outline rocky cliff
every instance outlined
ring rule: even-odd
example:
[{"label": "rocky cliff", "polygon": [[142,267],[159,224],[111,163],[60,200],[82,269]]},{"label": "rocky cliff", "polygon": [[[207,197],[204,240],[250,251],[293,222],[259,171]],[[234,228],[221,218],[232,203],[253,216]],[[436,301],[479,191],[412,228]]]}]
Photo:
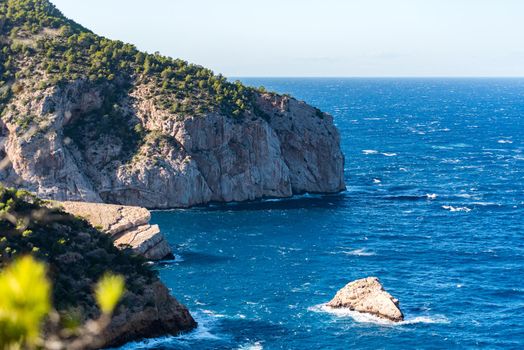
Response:
[{"label": "rocky cliff", "polygon": [[169,244],[161,232],[158,225],[150,225],[149,223],[151,216],[150,212],[145,208],[107,204],[65,201],[67,202],[55,202],[57,206],[61,208],[66,212],[75,216],[79,216],[85,219],[93,226],[98,228],[112,237],[116,248],[125,249],[129,248],[134,253],[150,260],[160,260],[169,257],[173,255]]},{"label": "rocky cliff", "polygon": [[64,17],[46,0],[28,0],[23,3],[40,4],[30,9],[12,5],[4,10],[3,41],[10,44],[4,60],[8,59],[9,68],[0,84],[1,105],[0,152],[6,159],[0,175],[0,182],[34,191],[41,197],[59,200],[102,202],[157,208],[184,207],[215,201],[242,201],[265,197],[285,197],[304,192],[337,192],[344,189],[343,169],[345,161],[340,149],[338,132],[331,116],[293,98],[246,87],[239,83],[232,83],[204,68],[161,56],[141,53],[132,46],[97,36]]},{"label": "rocky cliff", "polygon": [[[178,118],[154,107],[145,97],[141,98],[138,87],[134,97],[125,97],[130,119],[134,118],[151,134],[130,158],[126,158],[122,149],[122,141],[113,137],[84,138],[90,130],[82,130],[78,136],[66,135],[65,129],[88,111],[95,113],[105,98],[99,88],[83,81],[75,81],[64,87],[54,87],[41,91],[27,91],[10,100],[3,118],[3,152],[11,164],[0,175],[4,183],[28,189],[47,199],[103,202],[142,206],[153,208],[186,207],[211,201],[242,201],[265,197],[285,197],[304,192],[336,192],[344,189],[343,172],[343,158],[339,146],[339,135],[330,115],[320,114],[312,107],[291,98],[268,94],[258,94],[256,102],[267,118],[247,116],[239,121],[220,114],[192,117]],[[45,124],[21,134],[15,115],[34,115],[33,120]]]}]

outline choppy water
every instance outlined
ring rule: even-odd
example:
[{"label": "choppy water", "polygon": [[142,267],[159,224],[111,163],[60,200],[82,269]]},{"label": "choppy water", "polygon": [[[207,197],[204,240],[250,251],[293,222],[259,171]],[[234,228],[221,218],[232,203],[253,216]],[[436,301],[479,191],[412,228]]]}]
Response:
[{"label": "choppy water", "polygon": [[[179,299],[190,307],[201,326],[195,332],[175,338],[167,338],[127,345],[129,349],[307,349],[504,348],[523,348],[524,341],[524,80],[292,79],[243,79],[246,83],[294,95],[333,114],[341,133],[346,162],[347,192],[331,196],[305,196],[288,200],[154,213],[153,219],[168,237],[180,260],[158,266],[162,279]],[[345,311],[330,314],[321,306],[349,281],[371,275],[379,276],[388,291],[399,299],[407,319],[399,325],[387,324],[366,316]]]}]

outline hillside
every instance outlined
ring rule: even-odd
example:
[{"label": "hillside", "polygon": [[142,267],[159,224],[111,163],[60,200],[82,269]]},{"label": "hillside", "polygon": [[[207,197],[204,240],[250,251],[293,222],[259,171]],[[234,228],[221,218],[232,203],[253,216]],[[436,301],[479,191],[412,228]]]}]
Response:
[{"label": "hillside", "polygon": [[[48,274],[53,286],[52,295],[54,306],[59,313],[64,324],[74,324],[97,318],[101,314],[95,303],[93,291],[94,283],[108,270],[124,276],[127,290],[108,328],[98,336],[100,344],[91,344],[95,347],[121,344],[127,341],[167,334],[175,334],[193,328],[196,324],[185,307],[169,295],[169,291],[159,280],[155,273],[142,259],[123,252],[115,248],[109,236],[95,229],[86,222],[56,209],[51,209],[40,200],[24,191],[0,187],[0,271],[18,258],[30,254],[40,261],[44,261],[49,268]],[[46,322],[46,333],[50,333],[49,326],[54,318],[50,317]]]},{"label": "hillside", "polygon": [[160,55],[140,52],[132,45],[101,37],[66,18],[47,0],[5,0],[0,3],[0,40],[2,44],[0,72],[1,155],[7,158],[0,172],[0,181],[30,190],[45,198],[61,200],[77,200],[145,206],[151,208],[183,207],[215,201],[240,201],[266,197],[285,197],[304,192],[337,192],[344,189],[343,170],[344,159],[339,147],[339,135],[330,115],[293,98],[246,87],[239,82],[233,83],[203,67]]}]

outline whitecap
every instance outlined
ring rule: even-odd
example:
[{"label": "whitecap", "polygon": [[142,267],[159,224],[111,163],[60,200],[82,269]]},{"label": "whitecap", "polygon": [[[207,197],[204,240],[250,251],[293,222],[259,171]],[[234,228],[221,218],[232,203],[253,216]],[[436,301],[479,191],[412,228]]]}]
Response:
[{"label": "whitecap", "polygon": [[365,149],[367,150],[362,150],[362,153],[366,155],[374,154],[378,154],[379,152],[376,150],[369,150]]},{"label": "whitecap", "polygon": [[453,147],[460,148],[465,148],[472,147],[471,145],[464,143],[457,143],[456,144],[452,144],[449,146]]},{"label": "whitecap", "polygon": [[433,193],[431,194],[427,193],[429,194],[426,194],[426,197],[431,200],[433,200],[437,198],[437,194]]},{"label": "whitecap", "polygon": [[511,140],[502,139],[497,141],[499,144],[511,144],[514,142]]},{"label": "whitecap", "polygon": [[493,202],[473,202],[470,204],[474,205],[481,206],[501,206],[501,204]]},{"label": "whitecap", "polygon": [[373,183],[377,184],[382,182],[381,181],[380,179],[379,179],[373,179]]},{"label": "whitecap", "polygon": [[453,195],[456,197],[465,198],[470,198],[474,197],[470,194],[464,193],[459,193],[461,194],[457,194]]},{"label": "whitecap", "polygon": [[421,323],[433,324],[440,323],[449,323],[449,321],[446,317],[439,315],[431,317],[429,316],[419,316],[411,318],[407,318],[403,321],[395,322],[372,315],[371,314],[363,313],[345,308],[332,308],[324,304],[320,304],[308,308],[308,311],[323,313],[327,313],[334,316],[342,318],[351,318],[355,321],[361,323],[368,323],[387,326],[397,326]]},{"label": "whitecap", "polygon": [[343,251],[344,254],[354,256],[370,256],[377,255],[373,252],[367,251],[367,250],[363,248],[361,249],[357,249],[350,251]]},{"label": "whitecap", "polygon": [[449,205],[443,205],[442,208],[448,210],[452,212],[470,212],[471,210],[470,208],[466,207],[456,207]]},{"label": "whitecap", "polygon": [[391,153],[386,152],[384,153],[380,153],[383,155],[387,157],[390,157],[397,156],[397,153],[389,152]]},{"label": "whitecap", "polygon": [[257,341],[257,342],[250,344],[246,344],[242,345],[237,349],[240,350],[262,350],[263,348],[262,343]]}]

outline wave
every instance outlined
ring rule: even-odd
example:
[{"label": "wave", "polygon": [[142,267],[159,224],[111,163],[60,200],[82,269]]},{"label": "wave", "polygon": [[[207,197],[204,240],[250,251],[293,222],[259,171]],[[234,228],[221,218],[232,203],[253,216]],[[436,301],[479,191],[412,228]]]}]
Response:
[{"label": "wave", "polygon": [[176,348],[186,348],[187,346],[195,341],[224,341],[228,339],[212,333],[212,330],[219,318],[225,317],[224,315],[216,314],[209,310],[201,310],[191,313],[198,324],[197,328],[187,333],[183,333],[177,336],[168,336],[137,341],[128,343],[118,350],[154,349],[170,347],[172,346]]},{"label": "wave", "polygon": [[442,315],[432,316],[419,316],[405,319],[404,321],[399,322],[395,322],[372,315],[348,309],[349,308],[332,308],[324,304],[320,304],[308,308],[308,311],[323,313],[327,313],[334,316],[342,318],[351,318],[355,321],[361,323],[368,323],[386,326],[398,326],[422,323],[429,324],[443,324],[450,323],[448,319]]},{"label": "wave", "polygon": [[456,143],[454,144],[448,145],[454,148],[467,148],[472,147],[472,145],[464,143]]},{"label": "wave", "polygon": [[380,154],[384,156],[389,157],[397,156],[397,153],[391,152],[380,152],[376,150],[366,149],[361,151],[363,152],[362,153],[366,155],[369,155]]},{"label": "wave", "polygon": [[461,160],[457,159],[444,159],[440,162],[446,164],[457,164],[461,162]]},{"label": "wave", "polygon": [[451,212],[471,212],[469,211],[473,210],[467,207],[456,207],[449,205],[443,205],[442,208],[450,211]]},{"label": "wave", "polygon": [[369,251],[368,251],[364,248],[360,249],[356,249],[351,251],[343,251],[344,254],[354,256],[372,256],[376,255],[376,253]]},{"label": "wave", "polygon": [[432,149],[445,150],[453,150],[453,147],[449,146],[444,146],[435,145],[431,146]]},{"label": "wave", "polygon": [[485,207],[488,206],[494,206],[498,207],[502,206],[502,204],[493,202],[471,202],[473,203],[469,203],[472,205]]},{"label": "wave", "polygon": [[238,350],[262,350],[263,348],[261,342],[257,342],[250,344],[246,344],[239,347]]},{"label": "wave", "polygon": [[503,139],[496,141],[500,144],[512,144],[513,142],[512,140],[508,140]]},{"label": "wave", "polygon": [[455,197],[464,198],[473,198],[473,195],[466,193],[460,193],[458,194],[454,194]]}]

